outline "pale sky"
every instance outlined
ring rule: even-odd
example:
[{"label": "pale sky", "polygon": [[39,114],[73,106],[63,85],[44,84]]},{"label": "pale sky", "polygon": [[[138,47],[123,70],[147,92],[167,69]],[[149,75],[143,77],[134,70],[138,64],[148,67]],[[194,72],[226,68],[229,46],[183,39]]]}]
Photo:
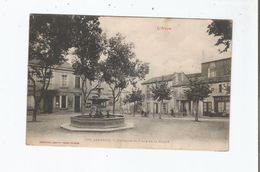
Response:
[{"label": "pale sky", "polygon": [[[137,58],[144,62],[150,63],[150,72],[147,76],[146,79],[157,76],[179,72],[191,73],[200,72],[201,63],[212,60],[231,57],[231,50],[226,53],[219,54],[218,49],[221,47],[213,46],[217,39],[212,36],[210,36],[206,33],[207,27],[211,22],[210,20],[180,19],[150,18],[140,18],[118,17],[100,17],[101,27],[106,34],[108,38],[115,35],[118,32],[126,37],[127,42],[133,42],[135,46],[134,52],[135,52]],[[168,30],[162,29],[158,30],[157,28],[165,27]]]}]

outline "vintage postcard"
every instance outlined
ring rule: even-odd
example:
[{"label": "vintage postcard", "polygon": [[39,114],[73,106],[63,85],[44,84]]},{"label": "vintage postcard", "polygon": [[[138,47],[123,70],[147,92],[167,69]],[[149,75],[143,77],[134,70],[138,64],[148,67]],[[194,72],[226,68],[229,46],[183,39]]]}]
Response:
[{"label": "vintage postcard", "polygon": [[195,150],[224,151],[229,151],[229,124],[230,110],[232,31],[232,20],[203,19],[130,17],[42,14],[30,14],[28,58],[28,79],[26,141],[27,145],[69,146],[119,148],[133,148]]}]

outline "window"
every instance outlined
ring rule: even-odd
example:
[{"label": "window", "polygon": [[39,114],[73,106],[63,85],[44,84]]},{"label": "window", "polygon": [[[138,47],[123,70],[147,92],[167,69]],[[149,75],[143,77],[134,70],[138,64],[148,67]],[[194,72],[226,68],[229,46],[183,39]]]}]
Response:
[{"label": "window", "polygon": [[226,89],[226,93],[229,94],[230,94],[230,86],[231,85],[227,84]]},{"label": "window", "polygon": [[208,75],[209,79],[211,77],[216,77],[216,73],[215,69],[212,69],[208,68]]},{"label": "window", "polygon": [[208,75],[209,79],[211,77],[216,77],[216,65],[213,63],[211,63],[208,68]]},{"label": "window", "polygon": [[64,96],[64,94],[61,98],[61,108],[67,108],[67,96]]},{"label": "window", "polygon": [[102,108],[105,108],[106,106],[106,102],[102,102],[101,105]]},{"label": "window", "polygon": [[203,111],[206,112],[207,112],[207,103],[205,101],[203,104]]},{"label": "window", "polygon": [[62,87],[67,87],[68,85],[68,79],[67,75],[62,75]]},{"label": "window", "polygon": [[57,108],[60,107],[60,96],[55,96],[55,105]]},{"label": "window", "polygon": [[226,102],[226,112],[229,113],[230,113],[230,102]]},{"label": "window", "polygon": [[224,112],[225,108],[225,102],[218,102],[218,112]]},{"label": "window", "polygon": [[212,102],[204,102],[203,105],[203,112],[211,112],[212,110]]},{"label": "window", "polygon": [[80,77],[79,76],[75,76],[75,88],[80,88]]},{"label": "window", "polygon": [[223,85],[219,84],[219,93],[222,93],[222,86]]},{"label": "window", "polygon": [[208,102],[208,111],[211,112],[212,110],[212,103],[210,102]]}]

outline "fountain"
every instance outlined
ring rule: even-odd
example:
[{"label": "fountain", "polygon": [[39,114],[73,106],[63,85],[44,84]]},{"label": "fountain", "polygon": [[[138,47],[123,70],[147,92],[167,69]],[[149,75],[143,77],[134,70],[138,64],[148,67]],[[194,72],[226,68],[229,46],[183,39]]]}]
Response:
[{"label": "fountain", "polygon": [[103,103],[109,100],[109,98],[107,98],[101,95],[101,90],[104,88],[99,87],[97,89],[96,87],[97,92],[97,96],[95,96],[95,97],[88,99],[92,101],[92,110],[89,115],[80,115],[71,117],[71,123],[69,124],[62,124],[61,127],[62,128],[72,131],[113,131],[127,129],[133,128],[135,126],[131,123],[126,123],[125,118],[123,115],[111,115],[108,110],[106,110],[106,114],[102,113],[103,108],[102,107],[102,103]]}]

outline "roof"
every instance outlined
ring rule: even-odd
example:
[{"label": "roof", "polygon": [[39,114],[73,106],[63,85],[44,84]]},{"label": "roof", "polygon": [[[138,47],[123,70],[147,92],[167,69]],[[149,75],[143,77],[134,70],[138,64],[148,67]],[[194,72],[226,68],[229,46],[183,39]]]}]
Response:
[{"label": "roof", "polygon": [[[72,71],[73,69],[71,64],[67,62],[63,62],[62,64],[56,67],[55,68],[55,69],[60,70],[67,70]],[[28,62],[30,66],[31,65],[35,65],[39,64],[40,61],[35,59],[34,59],[32,60],[31,60]]]},{"label": "roof", "polygon": [[154,77],[143,82],[142,85],[154,83],[159,82],[165,81],[169,81],[173,79],[173,78],[176,73],[173,74],[165,75],[164,75],[156,77]]},{"label": "roof", "polygon": [[231,60],[231,57],[227,57],[229,58],[225,58],[213,60],[201,63],[203,64],[210,63],[214,62],[221,61]]},{"label": "roof", "polygon": [[201,73],[193,73],[191,74],[187,74],[185,75],[189,78],[196,78],[201,77]]},{"label": "roof", "polygon": [[57,67],[56,69],[62,69],[73,70],[72,65],[70,63],[66,62],[64,62],[64,63]]},{"label": "roof", "polygon": [[[157,76],[159,77],[154,77],[142,83],[142,85],[150,84],[158,82],[166,81],[170,81],[173,80],[176,74],[181,74],[182,72],[180,73],[175,73],[167,75]],[[201,77],[201,73],[194,73],[190,74],[184,74],[190,79]],[[185,82],[182,83],[177,85],[185,85],[186,83],[187,82],[183,83]]]}]

